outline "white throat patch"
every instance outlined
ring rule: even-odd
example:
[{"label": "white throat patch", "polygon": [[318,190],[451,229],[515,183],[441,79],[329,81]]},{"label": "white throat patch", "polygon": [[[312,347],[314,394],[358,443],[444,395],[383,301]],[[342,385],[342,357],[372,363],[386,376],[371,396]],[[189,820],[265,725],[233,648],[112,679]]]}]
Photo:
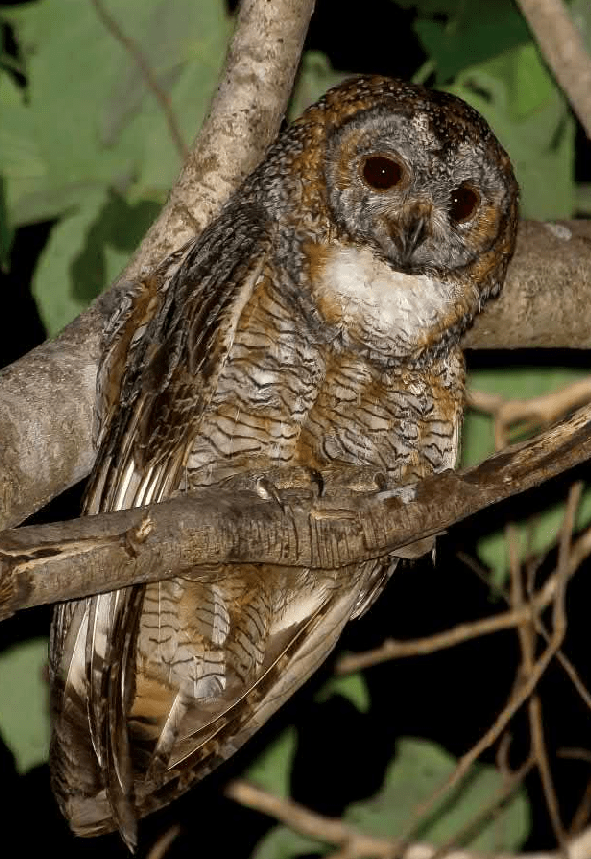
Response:
[{"label": "white throat patch", "polygon": [[322,305],[324,300],[340,306],[343,327],[347,329],[360,327],[373,330],[378,337],[384,336],[390,339],[400,332],[406,341],[421,339],[433,328],[439,328],[442,318],[453,312],[454,305],[463,299],[462,289],[454,284],[444,283],[429,276],[408,274],[394,271],[368,248],[333,248],[326,261],[322,281],[315,290]]}]

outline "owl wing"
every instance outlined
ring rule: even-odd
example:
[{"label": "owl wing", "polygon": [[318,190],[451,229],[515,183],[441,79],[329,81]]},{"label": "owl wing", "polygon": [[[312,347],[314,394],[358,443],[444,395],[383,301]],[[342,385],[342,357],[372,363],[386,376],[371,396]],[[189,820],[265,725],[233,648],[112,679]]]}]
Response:
[{"label": "owl wing", "polygon": [[[315,671],[334,647],[345,624],[363,608],[363,594],[377,583],[383,584],[392,568],[388,561],[369,561],[353,567],[340,569],[337,576],[350,578],[351,587],[335,587],[328,575],[322,588],[322,573],[315,571],[314,577],[317,588],[316,605],[284,628],[274,630],[267,636],[265,658],[255,679],[243,686],[232,682],[219,696],[197,700],[184,697],[181,689],[170,711],[172,717],[176,708],[182,712],[181,731],[177,731],[174,744],[165,757],[160,756],[160,741],[154,751],[150,749],[148,762],[138,763],[138,746],[141,754],[141,728],[121,716],[120,727],[131,723],[135,748],[130,752],[135,764],[135,785],[130,771],[128,787],[135,792],[127,795],[127,807],[119,798],[123,784],[86,784],[69,798],[68,811],[76,832],[81,835],[98,835],[117,827],[128,844],[133,847],[135,840],[135,815],[142,816],[162,807],[211,772],[240,748]],[[109,766],[108,757],[103,754],[103,766]],[[84,767],[88,762],[88,755],[79,762]]]},{"label": "owl wing", "polygon": [[[100,449],[85,501],[85,513],[123,509],[163,500],[176,488],[200,420],[216,388],[217,380],[228,354],[241,311],[252,294],[267,259],[270,246],[270,226],[259,209],[251,206],[229,209],[187,249],[141,285],[116,314],[99,379],[103,419],[99,433]],[[51,640],[52,708],[52,782],[58,799],[68,819],[78,819],[78,830],[86,827],[79,799],[105,792],[116,824],[131,847],[135,841],[135,814],[133,808],[133,779],[126,720],[134,689],[133,678],[135,643],[144,590],[140,585],[59,606],[54,613]]]},{"label": "owl wing", "polygon": [[[190,785],[206,776],[232,755],[279,709],[316,670],[334,648],[344,626],[355,612],[359,597],[358,587],[322,589],[322,572],[316,572],[315,577],[318,588],[316,606],[285,628],[276,630],[267,637],[265,658],[256,678],[237,692],[230,688],[220,698],[199,702],[187,708],[183,729],[163,767],[155,769],[153,780],[149,769],[144,790],[138,797],[138,810],[143,815],[164,805],[186,790]],[[362,589],[376,578],[383,579],[384,562],[370,561],[352,568],[339,570],[339,575],[349,576]]]}]

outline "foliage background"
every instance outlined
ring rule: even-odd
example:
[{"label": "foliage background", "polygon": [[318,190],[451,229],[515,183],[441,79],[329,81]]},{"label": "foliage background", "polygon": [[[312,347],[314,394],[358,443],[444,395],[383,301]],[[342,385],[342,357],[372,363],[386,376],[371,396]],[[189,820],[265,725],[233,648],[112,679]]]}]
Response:
[{"label": "foliage background", "polygon": [[[7,364],[75,317],[119,272],[163,202],[181,164],[162,113],[133,60],[102,23],[91,0],[38,0],[0,4],[0,273],[4,313],[0,319],[0,362]],[[183,827],[168,856],[227,855],[272,859],[325,854],[326,846],[309,842],[224,799],[219,792],[226,778],[241,774],[330,815],[341,815],[376,834],[394,836],[402,831],[415,805],[431,791],[494,719],[513,681],[518,647],[511,633],[502,633],[433,655],[388,664],[336,680],[330,661],[259,735],[225,767],[177,803],[143,822],[140,855],[175,821]],[[318,0],[290,112],[293,117],[332,85],[354,72],[384,73],[451,89],[483,112],[511,155],[521,184],[521,217],[548,219],[587,215],[591,209],[589,146],[532,42],[526,24],[511,0],[491,0],[478,4],[462,0]],[[567,483],[557,483],[478,519],[439,540],[437,566],[424,562],[400,570],[370,614],[344,632],[342,649],[367,650],[389,636],[413,639],[496,611],[507,567],[500,515],[519,522],[524,559],[539,554],[541,571],[551,563]],[[51,841],[65,856],[127,855],[115,835],[87,842],[73,839],[54,808],[48,785],[47,609],[37,609],[0,626],[0,725],[7,822],[14,822],[26,856]],[[137,40],[171,101],[183,138],[189,143],[205,114],[233,25],[234,6],[219,0],[110,0],[107,5],[125,33]],[[569,353],[470,355],[472,387],[526,398],[558,387],[586,372],[582,359]],[[589,777],[585,765],[557,757],[561,746],[586,745],[591,719],[556,671],[543,680],[546,719],[562,810],[567,821]],[[477,849],[496,851],[545,846],[552,843],[537,781],[531,778],[494,819],[464,841]],[[416,835],[442,844],[452,837],[500,784],[490,756],[466,785],[430,816]],[[586,679],[585,604],[590,595],[581,573],[570,590],[568,651]],[[471,413],[467,415],[462,453],[465,463],[477,462],[494,449],[491,420]],[[58,500],[41,515],[46,520],[76,515],[79,489]],[[573,0],[570,10],[591,49],[591,3]],[[525,722],[515,719],[511,761],[516,766],[524,758]],[[456,552],[477,558],[488,577],[482,583]],[[586,492],[578,515],[580,528],[591,520],[591,493]]]}]

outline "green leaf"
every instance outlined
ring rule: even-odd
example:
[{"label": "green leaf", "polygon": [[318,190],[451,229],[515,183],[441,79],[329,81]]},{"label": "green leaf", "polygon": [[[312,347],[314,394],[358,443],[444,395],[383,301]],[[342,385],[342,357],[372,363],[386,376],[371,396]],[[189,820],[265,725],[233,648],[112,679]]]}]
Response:
[{"label": "green leaf", "polygon": [[[496,370],[488,369],[473,371],[470,375],[470,387],[489,393],[497,393],[507,398],[530,398],[549,393],[577,380],[585,375],[585,371],[571,368],[525,368],[505,367]],[[560,495],[549,508],[539,511],[525,510],[523,516],[515,521],[521,558],[545,553],[555,544],[564,513],[564,496]],[[494,435],[492,418],[469,411],[465,418],[462,443],[462,465],[473,465],[481,461],[494,452]],[[506,579],[508,568],[507,548],[503,531],[491,533],[478,542],[478,554],[493,573],[492,581],[497,585],[503,584]],[[576,525],[580,528],[586,527],[591,521],[591,487],[587,487],[584,491],[579,507]]]},{"label": "green leaf", "polygon": [[520,187],[520,215],[524,218],[550,219],[572,217],[575,204],[574,165],[574,123],[567,102],[552,80],[543,63],[535,46],[529,43],[513,49],[480,65],[463,70],[449,89],[470,103],[484,115],[511,157]]},{"label": "green leaf", "polygon": [[34,126],[31,112],[25,103],[23,91],[14,82],[9,74],[0,69],[0,163],[3,175],[8,182],[7,189],[10,189],[12,182],[40,181],[47,173],[48,167],[40,148],[34,136]]},{"label": "green leaf", "polygon": [[[3,131],[13,135],[18,132],[24,146],[38,153],[43,170],[36,175],[12,176],[8,194],[14,224],[27,223],[38,217],[50,218],[62,214],[72,202],[72,189],[87,189],[91,198],[97,188],[134,189],[135,196],[158,198],[170,187],[179,169],[180,157],[172,144],[165,116],[133,57],[103,24],[91,3],[80,3],[75,0],[55,0],[12,7],[6,17],[11,21],[27,60],[26,120],[3,112],[0,120]],[[133,36],[169,101],[185,140],[189,143],[214,91],[231,25],[222,0],[204,0],[196,5],[184,0],[171,4],[162,0],[130,0],[124,4],[110,2],[107,7],[125,35]],[[76,205],[87,206],[81,194],[73,201]]]},{"label": "green leaf", "polygon": [[[424,49],[434,63],[437,86],[450,81],[465,68],[478,65],[508,50],[529,40],[529,33],[526,22],[511,0],[489,0],[485,3],[460,3],[456,2],[431,4],[426,8],[421,4],[422,14],[415,23],[415,30]],[[448,20],[442,21],[441,16],[446,16]]]},{"label": "green leaf", "polygon": [[27,641],[6,650],[0,654],[0,688],[2,692],[2,703],[0,707],[0,734],[15,756],[17,768],[21,773],[48,760],[49,745],[49,685],[43,674],[47,671],[48,653],[48,641],[45,637]]},{"label": "green leaf", "polygon": [[[378,837],[395,839],[404,833],[418,805],[426,801],[454,770],[457,761],[442,748],[427,741],[403,737],[397,744],[395,757],[387,769],[382,789],[371,798],[349,805],[343,817],[362,832]],[[463,831],[503,787],[503,776],[491,766],[476,765],[466,779],[439,802],[416,836],[421,840],[440,846],[455,838],[458,832]],[[461,843],[473,850],[492,853],[518,850],[529,836],[530,816],[525,790],[521,789],[510,797],[501,809],[484,822]],[[262,840],[253,854],[253,859],[291,859],[312,853],[325,854],[332,849],[327,844],[304,837],[283,826],[273,828]]]},{"label": "green leaf", "polygon": [[5,196],[4,179],[0,174],[0,270],[7,271],[9,267],[10,256],[10,252],[13,236],[13,231],[9,224]]},{"label": "green leaf", "polygon": [[33,292],[49,336],[53,336],[85,308],[119,273],[156,214],[159,207],[150,201],[140,200],[133,206],[119,196],[100,189],[88,194],[82,204],[58,223],[52,230],[49,240],[42,254],[33,279]]},{"label": "green leaf", "polygon": [[289,791],[291,767],[297,744],[297,735],[295,727],[289,726],[282,731],[263,751],[249,768],[243,774],[246,779],[255,783],[262,788],[279,796],[289,796]]},{"label": "green leaf", "polygon": [[270,830],[267,834],[258,844],[252,855],[252,859],[295,859],[300,856],[319,853],[323,854],[327,852],[327,845],[306,837],[295,832],[283,824]]},{"label": "green leaf", "polygon": [[591,183],[579,183],[576,188],[576,212],[577,216],[582,217],[582,216],[587,217],[591,216]]},{"label": "green leaf", "polygon": [[103,189],[88,195],[84,203],[74,212],[64,218],[52,229],[49,240],[40,257],[32,283],[32,292],[36,300],[41,318],[50,337],[54,336],[86,307],[87,301],[76,296],[84,290],[84,284],[73,285],[73,262],[84,246],[87,234],[106,202],[107,196]]},{"label": "green leaf", "polygon": [[[437,788],[449,777],[457,763],[455,759],[439,746],[423,740],[404,738],[397,743],[396,755],[387,770],[382,790],[370,799],[353,804],[346,810],[345,819],[366,832],[379,837],[395,838],[403,834],[418,805],[426,801]],[[453,839],[463,830],[503,786],[503,776],[491,766],[476,765],[466,779],[440,800],[417,834],[418,839],[439,845]],[[493,853],[518,850],[529,834],[530,816],[525,793],[523,789],[513,795],[491,819],[486,821],[462,843],[474,850]]]},{"label": "green leaf", "polygon": [[321,688],[316,696],[316,700],[320,702],[325,701],[334,695],[339,695],[348,700],[362,713],[367,713],[371,705],[370,696],[365,679],[361,672],[359,672],[345,676],[339,676],[333,675]]},{"label": "green leaf", "polygon": [[[57,217],[62,219],[53,230],[35,274],[33,290],[50,336],[77,315],[123,267],[177,174],[181,158],[173,146],[166,118],[136,61],[100,20],[93,5],[72,0],[55,0],[13,7],[7,15],[28,58],[26,102],[4,75],[0,79],[0,155],[5,168],[7,210],[14,226]],[[133,36],[170,103],[183,137],[189,142],[214,90],[231,25],[222,0],[204,0],[196,5],[186,0],[130,0],[126,4],[108,3],[108,9],[125,35]]]}]

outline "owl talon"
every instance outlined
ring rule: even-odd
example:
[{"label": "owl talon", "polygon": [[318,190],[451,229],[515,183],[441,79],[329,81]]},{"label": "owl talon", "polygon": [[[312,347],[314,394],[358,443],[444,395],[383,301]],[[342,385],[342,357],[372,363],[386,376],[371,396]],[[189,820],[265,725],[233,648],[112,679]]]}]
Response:
[{"label": "owl talon", "polygon": [[267,477],[262,476],[257,478],[256,483],[256,492],[262,500],[269,501],[273,501],[277,503],[283,513],[286,513],[289,505],[282,499],[277,488]]},{"label": "owl talon", "polygon": [[415,500],[417,492],[416,484],[410,484],[392,488],[381,489],[376,497],[380,500],[385,500],[391,498],[399,498],[404,504],[408,504]]}]

